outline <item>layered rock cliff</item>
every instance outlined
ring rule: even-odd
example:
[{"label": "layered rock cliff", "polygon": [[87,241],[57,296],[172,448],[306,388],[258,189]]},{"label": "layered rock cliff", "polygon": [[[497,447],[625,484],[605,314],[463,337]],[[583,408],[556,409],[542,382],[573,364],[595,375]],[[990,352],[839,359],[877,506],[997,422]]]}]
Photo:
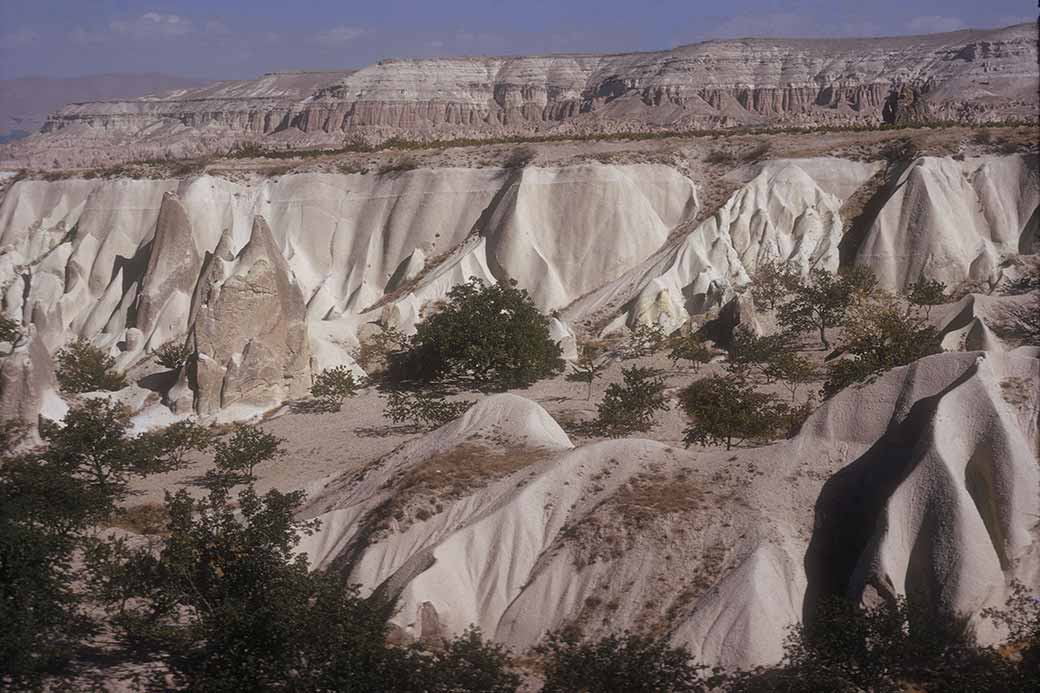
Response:
[{"label": "layered rock cliff", "polygon": [[38,135],[3,150],[0,161],[39,167],[109,163],[133,158],[180,157],[226,151],[248,141],[271,147],[339,146],[346,142],[379,142],[393,136],[417,140],[544,134],[585,134],[716,128],[741,125],[839,126],[948,120],[970,123],[1036,119],[1038,77],[1036,27],[1026,24],[1001,29],[894,38],[825,40],[755,39],[713,41],[639,54],[389,60],[352,72],[270,74],[253,81],[229,82],[142,99],[73,104],[52,115]]}]

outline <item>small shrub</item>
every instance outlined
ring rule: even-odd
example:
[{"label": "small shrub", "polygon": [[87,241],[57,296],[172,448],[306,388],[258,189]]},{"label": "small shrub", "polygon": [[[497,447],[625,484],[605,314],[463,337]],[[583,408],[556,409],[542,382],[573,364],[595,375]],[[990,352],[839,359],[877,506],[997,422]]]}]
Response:
[{"label": "small shrub", "polygon": [[880,296],[875,299],[858,302],[850,311],[842,341],[845,357],[831,364],[823,390],[825,397],[830,397],[850,385],[869,382],[885,371],[941,351],[939,331],[916,315],[899,310],[890,299]]},{"label": "small shrub", "polygon": [[739,442],[747,439],[772,437],[783,425],[783,417],[787,412],[787,407],[770,394],[757,392],[752,386],[742,379],[732,376],[724,377],[715,376],[696,381],[682,391],[681,400],[686,413],[693,421],[685,433],[685,442],[687,446],[694,443],[705,445],[725,445],[729,451],[735,440]]},{"label": "small shrub", "polygon": [[242,425],[237,427],[232,435],[226,440],[217,442],[214,446],[214,463],[217,468],[207,475],[207,479],[213,486],[230,485],[241,482],[251,483],[255,478],[254,470],[258,464],[275,459],[286,454],[280,445],[285,441],[252,425]]},{"label": "small shrub", "polygon": [[670,351],[669,356],[675,366],[679,360],[688,361],[696,372],[702,364],[710,362],[714,356],[713,350],[698,336],[692,333],[687,335],[675,336],[669,340]]},{"label": "small shrub", "polygon": [[591,398],[593,381],[601,376],[602,372],[605,368],[605,364],[597,360],[598,353],[595,348],[586,344],[581,347],[581,354],[577,362],[572,365],[572,372],[566,375],[566,380],[574,382],[583,382],[587,384],[587,401]]},{"label": "small shrub", "polygon": [[798,286],[800,279],[799,274],[787,264],[774,261],[766,261],[759,264],[751,278],[750,292],[757,307],[768,307],[771,311]]},{"label": "small shrub", "polygon": [[605,396],[598,406],[595,428],[601,432],[612,437],[619,437],[638,431],[648,431],[653,425],[656,411],[669,409],[664,394],[665,385],[657,370],[633,366],[623,369],[623,384],[612,383],[607,389]]},{"label": "small shrub", "polygon": [[163,344],[154,350],[153,354],[156,362],[168,369],[176,371],[183,367],[194,354],[194,350],[189,347],[186,342],[179,342],[174,339]]},{"label": "small shrub", "polygon": [[704,156],[704,161],[709,164],[724,165],[732,165],[736,160],[735,155],[731,152],[721,149],[714,149]]},{"label": "small shrub", "polygon": [[450,422],[462,415],[473,403],[469,401],[449,402],[441,395],[430,393],[417,392],[391,391],[388,396],[385,415],[395,423],[411,422],[415,427],[433,429]]},{"label": "small shrub", "polygon": [[946,293],[947,287],[944,283],[926,278],[922,278],[909,287],[907,294],[907,298],[913,305],[924,307],[926,312],[926,318],[930,316],[930,311],[933,306],[944,304],[950,300]]},{"label": "small shrub", "polygon": [[0,342],[6,342],[14,344],[20,339],[22,333],[18,323],[8,318],[0,316]]},{"label": "small shrub", "polygon": [[326,411],[338,411],[345,399],[357,394],[359,384],[355,378],[353,373],[347,366],[341,365],[330,369],[324,369],[316,378],[310,389],[311,396],[318,400]]},{"label": "small shrub", "polygon": [[115,370],[115,359],[84,339],[78,339],[56,352],[56,376],[62,390],[69,393],[81,393],[97,391],[115,391],[127,386],[125,375]]},{"label": "small shrub", "polygon": [[652,355],[663,349],[666,337],[661,325],[640,323],[632,332],[624,348],[624,356],[629,360]]},{"label": "small shrub", "polygon": [[379,175],[391,175],[418,169],[419,163],[414,157],[408,156],[401,156],[385,164],[378,169]]}]

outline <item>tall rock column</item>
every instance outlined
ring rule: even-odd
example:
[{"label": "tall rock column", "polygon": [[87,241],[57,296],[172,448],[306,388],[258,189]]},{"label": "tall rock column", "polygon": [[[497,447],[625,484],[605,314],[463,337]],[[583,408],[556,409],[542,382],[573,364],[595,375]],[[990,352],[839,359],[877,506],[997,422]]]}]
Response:
[{"label": "tall rock column", "polygon": [[135,325],[145,335],[144,347],[154,349],[166,341],[178,337],[183,338],[187,329],[192,296],[202,268],[202,257],[196,248],[191,224],[186,211],[176,195],[168,192],[163,196],[146,270],[138,296]]},{"label": "tall rock column", "polygon": [[196,296],[191,339],[197,354],[191,377],[197,414],[208,415],[229,407],[266,409],[286,400],[302,396],[310,385],[310,355],[305,318],[306,310],[302,292],[263,217],[254,218],[250,240],[237,256],[232,256],[229,236],[225,233],[201,278]]}]

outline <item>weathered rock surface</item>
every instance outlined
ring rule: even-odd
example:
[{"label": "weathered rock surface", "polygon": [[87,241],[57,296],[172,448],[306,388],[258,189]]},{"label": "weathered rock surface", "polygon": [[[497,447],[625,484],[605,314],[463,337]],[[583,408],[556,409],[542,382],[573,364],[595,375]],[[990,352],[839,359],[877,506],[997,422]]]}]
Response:
[{"label": "weathered rock surface", "polygon": [[[353,474],[333,479],[311,504],[309,515],[322,518],[321,531],[303,541],[314,565],[334,566],[369,590],[382,589],[400,597],[401,608],[392,621],[412,637],[457,633],[473,622],[500,641],[524,652],[550,630],[577,624],[588,637],[624,630],[651,630],[689,648],[701,663],[741,667],[778,662],[785,633],[821,595],[844,595],[857,599],[902,595],[927,613],[968,613],[984,642],[995,635],[978,615],[982,608],[1002,603],[1012,578],[1034,585],[1040,576],[1040,542],[1033,527],[1040,508],[1037,432],[1040,397],[1040,364],[1033,349],[1003,354],[965,353],[936,355],[889,372],[872,385],[843,392],[812,414],[795,440],[741,451],[739,466],[728,451],[686,451],[648,440],[612,440],[575,448],[538,404],[510,395],[484,398],[460,419]],[[450,483],[453,465],[483,469],[487,471],[463,490]],[[444,487],[437,486],[438,473],[447,474]],[[1009,393],[1008,383],[1027,384]]]},{"label": "weathered rock surface", "polygon": [[[362,324],[377,321],[408,333],[452,287],[474,276],[489,282],[513,279],[529,290],[541,309],[560,313],[554,333],[572,354],[575,333],[619,330],[647,321],[674,329],[690,318],[709,319],[741,289],[763,260],[784,260],[805,271],[815,266],[835,270],[843,252],[876,271],[886,287],[897,290],[925,275],[956,285],[994,285],[1016,253],[1034,242],[1040,193],[1035,154],[965,159],[921,158],[874,196],[877,213],[859,246],[845,249],[843,204],[873,179],[884,164],[825,158],[768,161],[733,171],[736,190],[715,213],[700,223],[702,181],[680,164],[588,164],[518,169],[442,168],[379,174],[298,173],[273,178],[200,176],[181,180],[84,179],[16,181],[3,191],[0,206],[0,278],[4,313],[34,328],[50,352],[81,336],[116,354],[121,369],[142,368],[152,351],[166,341],[191,338],[201,352],[197,383],[183,379],[165,399],[180,415],[191,400],[198,411],[213,413],[236,403],[248,411],[300,394],[310,371],[348,363]],[[985,326],[952,325],[942,327],[952,348],[995,348],[999,343]]]},{"label": "weathered rock surface", "polygon": [[339,145],[350,140],[382,141],[392,136],[427,139],[556,133],[638,132],[659,129],[698,129],[745,125],[858,125],[938,119],[971,122],[1036,119],[1038,75],[1035,25],[1025,24],[1006,28],[909,37],[860,39],[752,39],[709,41],[663,51],[633,54],[389,60],[352,72],[267,74],[257,80],[219,83],[166,96],[68,105],[49,119],[40,134],[2,150],[0,161],[37,167],[110,163],[135,158],[180,157],[225,151],[245,141],[278,147]]},{"label": "weathered rock surface", "polygon": [[196,412],[205,416],[226,409],[262,411],[281,402],[304,395],[310,384],[310,356],[303,296],[290,268],[263,217],[254,218],[250,240],[232,260],[225,259],[229,254],[223,238],[200,281],[190,341],[197,355],[192,365]]}]

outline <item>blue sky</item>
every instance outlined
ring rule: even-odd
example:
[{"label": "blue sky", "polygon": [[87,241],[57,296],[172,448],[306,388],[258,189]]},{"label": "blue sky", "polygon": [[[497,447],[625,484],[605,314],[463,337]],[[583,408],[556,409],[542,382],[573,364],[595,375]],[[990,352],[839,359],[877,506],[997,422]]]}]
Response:
[{"label": "blue sky", "polygon": [[650,50],[711,38],[751,36],[865,36],[924,33],[970,27],[991,27],[1036,20],[1036,0],[793,0],[781,3],[764,0],[405,0],[176,0],[0,0],[0,79],[28,75],[75,76],[108,72],[159,72],[203,78],[246,78],[277,69],[360,67],[386,57]]}]

